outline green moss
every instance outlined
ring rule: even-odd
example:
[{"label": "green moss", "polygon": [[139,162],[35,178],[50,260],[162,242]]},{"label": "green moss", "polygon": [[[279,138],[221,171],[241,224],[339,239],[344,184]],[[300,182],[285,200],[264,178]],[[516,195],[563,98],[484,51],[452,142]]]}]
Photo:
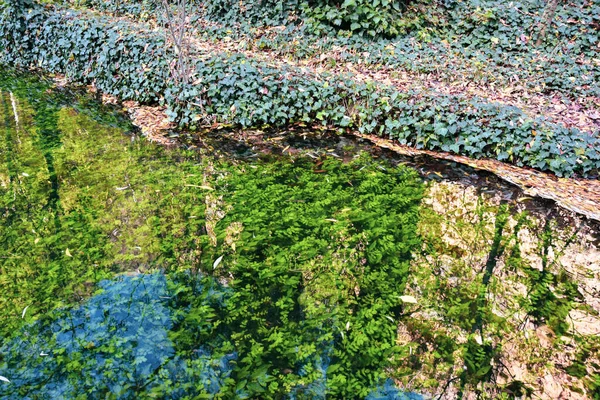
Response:
[{"label": "green moss", "polygon": [[[3,259],[0,276],[6,295],[1,298],[2,335],[10,334],[17,327],[53,309],[87,297],[94,283],[120,271],[146,270],[152,268],[191,268],[192,261],[181,256],[194,238],[175,238],[183,225],[194,226],[187,220],[204,201],[203,195],[185,185],[197,182],[190,175],[202,176],[203,167],[196,154],[165,151],[124,135],[124,129],[100,124],[93,119],[99,117],[106,122],[119,123],[119,118],[103,113],[86,98],[71,98],[73,107],[60,106],[68,100],[62,94],[48,91],[49,87],[43,82],[4,76],[0,101],[0,115],[3,125],[0,147],[1,160],[0,171],[1,248],[0,255]],[[175,244],[171,253],[161,252],[163,238],[154,228],[154,219],[161,220],[161,229],[171,232],[166,237]]]},{"label": "green moss", "polygon": [[[421,245],[416,231],[423,186],[417,174],[407,167],[393,167],[362,154],[346,164],[334,158],[267,159],[237,164],[181,149],[163,149],[123,134],[123,129],[99,124],[88,114],[76,111],[82,105],[76,97],[71,99],[77,107],[62,106],[47,87],[14,82],[1,92],[1,115],[3,122],[0,203],[2,215],[0,244],[2,295],[0,317],[5,322],[0,332],[7,339],[23,325],[88,297],[98,281],[118,274],[161,270],[183,282],[174,289],[180,322],[171,334],[181,354],[193,352],[208,338],[216,344],[223,337],[221,352],[235,350],[240,356],[226,392],[232,395],[241,389],[258,397],[276,397],[322,378],[319,359],[330,358],[327,389],[334,397],[365,396],[386,377],[385,368],[391,365],[400,349],[396,344],[397,325],[404,309],[401,301],[412,255]],[[194,290],[199,275],[214,277],[233,289],[226,308],[215,309],[212,324],[198,323],[206,320],[207,305]],[[252,381],[255,371],[263,371],[269,377],[264,386]],[[298,365],[309,366],[300,372]]]},{"label": "green moss", "polygon": [[[304,377],[295,374],[293,366],[306,364],[331,343],[335,343],[328,378],[328,391],[341,397],[356,393],[367,394],[369,389],[383,378],[385,365],[395,355],[396,323],[403,309],[398,295],[403,292],[412,252],[420,245],[415,231],[422,189],[415,174],[406,168],[381,169],[381,164],[364,155],[347,164],[332,158],[317,161],[301,158],[293,162],[275,160],[231,167],[221,166],[215,168],[215,193],[222,194],[224,217],[215,224],[216,246],[203,251],[201,270],[229,280],[233,293],[227,313],[219,318],[232,332],[234,347],[249,357],[240,361],[240,369],[235,377],[237,383],[246,380],[257,365],[266,366],[277,382],[284,385],[277,390],[289,390],[303,381],[316,379],[322,372],[315,370]],[[193,307],[185,330],[178,335],[188,344],[197,312]],[[230,171],[222,178],[223,169]],[[214,267],[218,256],[220,262]]]}]

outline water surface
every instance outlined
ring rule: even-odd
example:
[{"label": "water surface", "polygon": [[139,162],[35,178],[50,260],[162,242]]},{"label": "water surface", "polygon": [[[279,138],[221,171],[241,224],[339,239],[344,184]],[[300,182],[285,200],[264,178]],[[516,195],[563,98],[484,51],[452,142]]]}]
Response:
[{"label": "water surface", "polygon": [[242,160],[223,160],[206,151],[161,148],[137,137],[119,111],[102,105],[86,94],[57,89],[42,79],[8,72],[0,76],[0,210],[2,214],[0,246],[1,320],[0,394],[4,398],[220,398],[313,398],[357,396],[378,399],[420,398],[396,389],[388,365],[402,351],[396,345],[396,323],[404,308],[401,300],[412,254],[420,242],[416,234],[419,204],[424,190],[420,177],[409,168],[387,164],[362,153],[343,161],[333,157],[261,157]]}]

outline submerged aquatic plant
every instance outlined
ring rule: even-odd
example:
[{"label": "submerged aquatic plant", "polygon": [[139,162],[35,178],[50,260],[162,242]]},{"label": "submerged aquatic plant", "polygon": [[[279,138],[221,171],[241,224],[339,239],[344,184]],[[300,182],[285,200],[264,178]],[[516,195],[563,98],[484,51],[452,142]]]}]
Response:
[{"label": "submerged aquatic plant", "polygon": [[[0,387],[3,397],[37,396],[44,397],[166,397],[203,396],[280,398],[291,394],[297,398],[365,396],[386,381],[386,370],[398,352],[395,331],[404,306],[401,300],[413,252],[421,246],[416,231],[423,186],[415,172],[405,166],[395,167],[363,154],[346,163],[332,157],[259,160],[235,163],[217,160],[183,149],[160,149],[122,135],[119,129],[107,128],[73,107],[62,106],[41,86],[39,90],[11,84],[1,97],[5,128],[2,143],[0,209],[7,218],[2,219],[2,263],[0,274],[6,293],[0,314],[5,321],[0,375],[11,381]],[[86,302],[97,283],[122,271],[136,275],[160,270],[165,274],[122,276],[100,285],[102,291]],[[10,96],[17,97],[18,122],[9,106]],[[83,107],[76,97],[73,105]]]}]

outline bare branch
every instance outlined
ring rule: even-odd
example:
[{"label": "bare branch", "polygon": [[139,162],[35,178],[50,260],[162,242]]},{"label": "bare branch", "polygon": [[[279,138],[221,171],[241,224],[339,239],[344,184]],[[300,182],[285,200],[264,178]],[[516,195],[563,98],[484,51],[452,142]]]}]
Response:
[{"label": "bare branch", "polygon": [[162,0],[162,4],[167,22],[167,27],[170,39],[173,43],[176,54],[175,64],[171,63],[171,74],[176,84],[189,83],[191,73],[191,69],[189,59],[189,42],[187,39],[187,0],[178,0],[174,8],[169,4],[168,0]]}]

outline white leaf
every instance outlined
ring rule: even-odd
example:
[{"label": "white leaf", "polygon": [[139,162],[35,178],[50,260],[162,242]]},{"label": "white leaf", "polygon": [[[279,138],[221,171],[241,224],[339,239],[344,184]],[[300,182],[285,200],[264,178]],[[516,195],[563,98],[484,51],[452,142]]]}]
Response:
[{"label": "white leaf", "polygon": [[0,376],[0,381],[4,381],[5,382],[10,383],[10,380],[3,376]]},{"label": "white leaf", "polygon": [[223,256],[219,256],[221,257],[217,258],[213,264],[213,270],[216,269],[221,262],[223,258]]},{"label": "white leaf", "polygon": [[215,189],[209,186],[205,185],[198,185],[186,184],[185,187],[189,187],[198,188],[211,191],[214,191]]},{"label": "white leaf", "polygon": [[40,356],[48,356],[48,354],[42,351],[40,354]]},{"label": "white leaf", "polygon": [[416,304],[417,302],[416,298],[412,296],[399,296],[400,300],[405,303],[409,303]]},{"label": "white leaf", "polygon": [[22,314],[22,319],[24,318],[27,310],[29,306],[27,306],[23,309]]},{"label": "white leaf", "polygon": [[386,316],[386,318],[392,322],[396,322],[394,320],[391,316]]},{"label": "white leaf", "polygon": [[346,331],[348,331],[350,327],[350,322],[349,320],[346,324]]},{"label": "white leaf", "polygon": [[72,257],[72,256],[69,249],[67,248],[65,252],[65,253],[68,257]]},{"label": "white leaf", "polygon": [[22,175],[22,176],[27,177],[31,176],[27,173],[23,172]]}]

